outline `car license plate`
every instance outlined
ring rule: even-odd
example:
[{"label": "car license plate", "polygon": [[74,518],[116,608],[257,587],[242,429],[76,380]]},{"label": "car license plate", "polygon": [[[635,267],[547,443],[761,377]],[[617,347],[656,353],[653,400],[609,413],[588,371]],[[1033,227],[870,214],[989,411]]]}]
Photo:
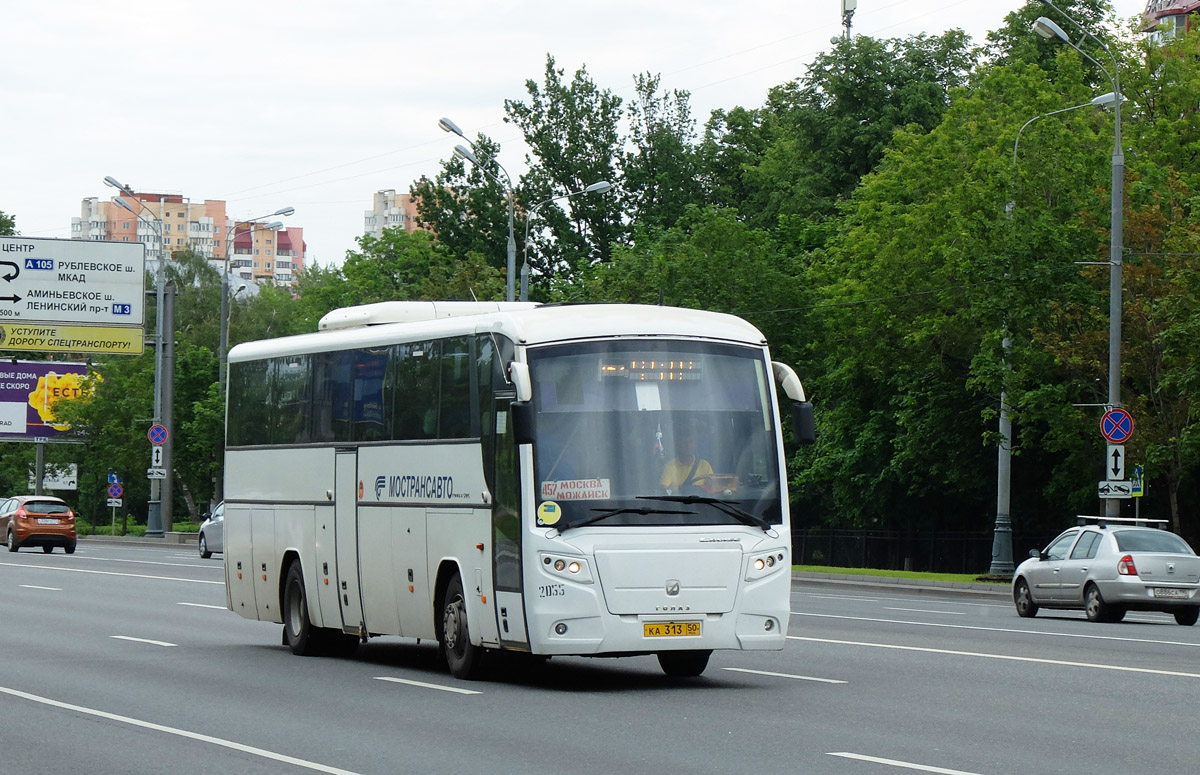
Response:
[{"label": "car license plate", "polygon": [[54,518],[39,518],[37,521],[38,524],[43,525],[55,525],[59,524],[59,520]]},{"label": "car license plate", "polygon": [[1183,598],[1187,598],[1187,590],[1176,588],[1161,588],[1157,587],[1153,589],[1153,596],[1157,598],[1173,598],[1178,599]]},{"label": "car license plate", "polygon": [[676,637],[701,636],[701,622],[656,622],[654,623],[644,623],[644,637]]}]

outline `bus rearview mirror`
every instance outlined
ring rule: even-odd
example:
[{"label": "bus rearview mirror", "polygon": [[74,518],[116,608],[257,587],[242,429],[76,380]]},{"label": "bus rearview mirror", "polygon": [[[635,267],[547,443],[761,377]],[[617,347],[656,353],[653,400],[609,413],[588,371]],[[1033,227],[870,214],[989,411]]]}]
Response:
[{"label": "bus rearview mirror", "polygon": [[815,419],[813,405],[809,402],[793,402],[792,410],[793,435],[797,444],[807,445],[815,443]]},{"label": "bus rearview mirror", "polygon": [[533,442],[535,435],[536,416],[534,405],[531,401],[515,401],[510,404],[515,443],[520,444],[528,444]]}]

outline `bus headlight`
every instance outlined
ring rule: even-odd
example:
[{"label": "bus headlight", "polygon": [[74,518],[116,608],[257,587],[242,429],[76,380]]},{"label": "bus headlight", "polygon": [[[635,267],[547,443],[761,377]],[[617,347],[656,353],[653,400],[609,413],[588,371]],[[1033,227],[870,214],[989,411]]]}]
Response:
[{"label": "bus headlight", "polygon": [[540,553],[541,568],[549,575],[562,578],[579,583],[592,583],[593,579],[590,571],[590,567],[587,560],[582,558],[556,555],[554,554]]},{"label": "bus headlight", "polygon": [[777,549],[767,553],[762,553],[751,556],[745,580],[753,580],[762,578],[777,572],[786,567],[786,550]]}]

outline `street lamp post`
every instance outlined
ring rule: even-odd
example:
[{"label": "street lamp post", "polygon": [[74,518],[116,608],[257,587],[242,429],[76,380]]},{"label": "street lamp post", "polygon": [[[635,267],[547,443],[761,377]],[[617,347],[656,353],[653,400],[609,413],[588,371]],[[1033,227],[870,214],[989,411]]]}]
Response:
[{"label": "street lamp post", "polygon": [[470,146],[471,150],[461,145],[455,145],[455,154],[473,164],[499,184],[506,189],[508,204],[508,231],[506,285],[506,301],[513,302],[515,297],[515,256],[516,248],[514,230],[514,200],[515,194],[511,177],[495,157],[490,160],[504,175],[507,185],[484,166],[473,151],[475,146],[452,120],[444,117],[438,121],[439,127],[462,138]]},{"label": "street lamp post", "polygon": [[[1120,407],[1121,351],[1122,323],[1121,319],[1122,297],[1124,158],[1121,136],[1121,93],[1117,60],[1106,44],[1047,0],[1040,0],[1066,18],[1081,32],[1080,44],[1085,36],[1097,42],[1112,61],[1112,73],[1083,50],[1053,21],[1045,17],[1039,17],[1034,24],[1034,31],[1045,38],[1058,38],[1091,62],[1105,74],[1113,88],[1114,140],[1111,165],[1110,258],[1110,307],[1108,404],[1111,408]],[[1105,499],[1105,516],[1114,517],[1120,514],[1119,500]]]},{"label": "street lamp post", "polygon": [[[1001,440],[998,450],[997,481],[997,507],[991,565],[987,574],[997,576],[1009,576],[1015,570],[1012,549],[1011,494],[1011,451],[1012,427],[1006,385],[1002,385],[1000,399],[999,433]],[[1117,100],[1114,92],[1096,97],[1089,102],[1040,114],[1026,121],[1019,129],[1014,142],[1012,164],[1015,171],[1020,138],[1023,131],[1037,120],[1054,115],[1092,106],[1106,106]],[[1011,341],[1006,332],[1002,342],[1006,374]],[[1010,220],[1016,203],[1011,200],[1005,208]]]},{"label": "street lamp post", "polygon": [[[159,248],[155,271],[156,323],[155,328],[155,355],[153,423],[163,425],[167,432],[163,445],[163,461],[171,460],[170,448],[173,432],[169,422],[163,423],[164,392],[169,388],[173,388],[173,379],[169,382],[164,371],[164,309],[165,283],[164,278],[165,244],[160,220],[151,217],[149,222],[156,232]],[[162,504],[164,482],[168,484],[166,498],[170,501],[170,479],[150,479],[150,496],[147,513],[147,537],[163,537]],[[138,204],[142,211],[150,211],[130,187],[121,183],[111,176],[106,176],[103,180],[106,185],[117,189]],[[143,216],[120,195],[113,200],[116,205],[130,212],[141,222]]]},{"label": "street lamp post", "polygon": [[[271,214],[261,216],[243,221],[250,227],[239,231],[234,226],[227,229],[226,244],[221,287],[219,360],[219,371],[218,378],[221,395],[225,394],[228,351],[228,332],[230,276],[231,267],[230,260],[236,237],[255,231],[255,226],[267,218],[292,215],[295,211],[293,207],[288,206],[280,209]],[[282,222],[274,222],[264,226],[265,229],[274,231],[283,227]]]},{"label": "street lamp post", "polygon": [[530,224],[534,216],[542,206],[552,202],[588,193],[605,193],[612,189],[613,185],[606,180],[591,184],[583,189],[547,199],[532,206],[526,213],[525,234],[523,249],[523,262],[521,271],[520,298],[522,302],[528,301],[528,287],[530,270],[528,255]]}]

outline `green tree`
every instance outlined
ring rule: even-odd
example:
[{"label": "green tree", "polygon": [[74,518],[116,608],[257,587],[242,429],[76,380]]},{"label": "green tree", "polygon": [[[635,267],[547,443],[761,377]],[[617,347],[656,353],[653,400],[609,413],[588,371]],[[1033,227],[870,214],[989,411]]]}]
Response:
[{"label": "green tree", "polygon": [[[577,71],[569,85],[563,82],[564,71],[556,67],[554,57],[547,55],[543,84],[530,80],[526,81],[527,101],[505,100],[506,120],[515,124],[522,132],[530,152],[526,158],[528,170],[519,187],[524,208],[605,180],[616,183],[616,164],[622,144],[618,126],[622,115],[620,98],[597,86],[583,66]],[[531,282],[544,286],[553,278],[569,282],[586,266],[608,260],[613,243],[621,237],[623,229],[619,199],[609,196],[580,196],[571,200],[569,212],[552,203],[540,209],[538,217],[554,240],[538,243],[539,249],[531,254],[530,263],[536,273]]]},{"label": "green tree", "polygon": [[[417,204],[419,218],[424,228],[436,235],[439,243],[449,254],[462,258],[472,253],[484,256],[488,265],[507,271],[508,203],[504,173],[497,164],[500,146],[481,133],[474,143],[475,154],[481,165],[473,165],[454,155],[442,163],[442,170],[433,181],[423,178],[413,185],[410,192]],[[350,250],[347,260],[355,254]]]},{"label": "green tree", "polygon": [[624,153],[621,164],[622,181],[621,192],[625,197],[624,208],[630,221],[645,229],[666,228],[675,225],[688,205],[700,205],[705,199],[700,172],[700,156],[696,141],[695,122],[690,113],[688,92],[676,90],[659,94],[660,77],[648,73],[635,76],[636,99],[631,103],[628,114],[630,126],[629,139],[632,149]]},{"label": "green tree", "polygon": [[0,236],[13,236],[17,234],[15,227],[15,216],[5,214],[3,211],[0,211]]}]

